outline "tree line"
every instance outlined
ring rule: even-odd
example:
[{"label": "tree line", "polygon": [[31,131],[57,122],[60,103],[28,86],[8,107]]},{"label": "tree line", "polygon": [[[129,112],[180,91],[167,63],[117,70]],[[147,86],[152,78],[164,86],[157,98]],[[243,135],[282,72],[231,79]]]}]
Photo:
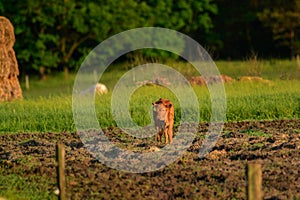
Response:
[{"label": "tree line", "polygon": [[168,28],[179,31],[192,37],[211,53],[214,59],[243,59],[254,52],[260,57],[269,58],[277,57],[292,58],[300,53],[300,42],[299,38],[300,22],[300,0],[245,0],[241,1],[235,0],[166,0],[162,1],[156,0],[83,0],[79,1],[73,0],[22,0],[0,0],[0,15],[9,18],[15,28],[16,42],[14,47],[21,71],[25,73],[32,72],[49,73],[66,69],[76,71],[87,54],[102,41],[117,33],[133,28],[154,26]]}]

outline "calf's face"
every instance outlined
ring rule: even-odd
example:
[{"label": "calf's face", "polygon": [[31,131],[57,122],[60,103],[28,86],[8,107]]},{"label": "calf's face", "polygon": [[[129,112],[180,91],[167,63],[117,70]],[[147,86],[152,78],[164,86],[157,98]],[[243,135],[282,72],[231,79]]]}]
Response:
[{"label": "calf's face", "polygon": [[153,105],[153,109],[155,120],[165,121],[167,116],[167,107],[161,103],[159,104],[155,104]]}]

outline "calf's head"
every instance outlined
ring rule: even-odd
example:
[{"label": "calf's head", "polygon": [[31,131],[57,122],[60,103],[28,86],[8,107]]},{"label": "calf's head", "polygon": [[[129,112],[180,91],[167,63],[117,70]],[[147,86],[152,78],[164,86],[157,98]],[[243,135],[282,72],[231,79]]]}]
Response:
[{"label": "calf's head", "polygon": [[171,106],[172,108],[172,104],[169,100],[165,100],[160,98],[159,100],[153,103],[152,102],[153,108],[153,116],[155,121],[167,121],[168,117],[168,113],[169,113]]}]

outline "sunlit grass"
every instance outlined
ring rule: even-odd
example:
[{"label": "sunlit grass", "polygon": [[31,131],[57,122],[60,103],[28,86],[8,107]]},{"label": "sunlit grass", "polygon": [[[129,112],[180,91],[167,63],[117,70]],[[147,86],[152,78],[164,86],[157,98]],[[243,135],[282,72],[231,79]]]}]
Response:
[{"label": "sunlit grass", "polygon": [[[298,68],[294,61],[276,61],[261,61],[261,75],[270,80],[269,82],[242,82],[236,81],[225,84],[227,109],[226,113],[227,121],[255,120],[300,118],[300,80],[295,79],[287,80],[282,80],[281,74],[285,74],[289,77],[298,77]],[[32,80],[29,91],[24,88],[24,83],[21,81],[24,96],[23,100],[3,103],[0,104],[0,133],[17,132],[48,132],[77,131],[73,120],[72,105],[72,90],[75,74],[70,74],[68,80],[65,80],[63,75],[52,77],[42,81]],[[159,86],[145,86],[137,89],[130,98],[128,102],[130,115],[135,123],[141,126],[151,123],[151,103],[161,97],[170,99],[174,103],[175,109],[175,124],[179,123],[181,116],[181,110],[179,101],[176,96],[169,89]],[[105,95],[97,96],[95,100],[95,109],[98,120],[101,127],[117,126],[112,114],[111,107],[111,97],[114,86],[120,77],[126,72],[122,66],[118,66],[103,74],[101,81],[108,85],[109,93]],[[216,63],[222,74],[226,74],[236,78],[244,75],[248,75],[251,62],[227,61],[218,61]],[[193,86],[194,90],[199,102],[200,121],[209,121],[211,116],[211,107],[210,94],[205,86]],[[185,63],[170,63],[169,66],[173,67],[187,77],[198,75],[190,65]],[[283,68],[279,68],[282,64]]]},{"label": "sunlit grass", "polygon": [[58,97],[42,98],[43,97],[33,100],[23,100],[5,103],[0,104],[0,132],[30,132],[65,131],[74,130],[72,115],[71,104],[71,97]]},{"label": "sunlit grass", "polygon": [[296,61],[271,59],[269,60],[253,60],[249,59],[246,61],[217,61],[215,62],[221,74],[225,74],[237,79],[242,76],[260,76],[266,79],[275,80],[279,79],[283,80],[300,79],[300,68]]},{"label": "sunlit grass", "polygon": [[[300,91],[297,85],[300,85],[300,81],[273,81],[271,85],[260,83],[237,82],[225,84],[227,109],[226,116],[228,121],[254,120],[275,119],[288,119],[300,117]],[[73,119],[72,106],[72,99],[70,95],[66,96],[58,96],[45,98],[41,97],[33,100],[30,99],[0,104],[0,133],[15,132],[50,132],[76,131]],[[134,122],[141,126],[151,123],[151,103],[161,97],[168,98],[174,102],[175,110],[175,124],[178,124],[180,120],[180,105],[178,99],[172,92],[165,88],[158,86],[147,86],[139,89],[134,92],[129,101],[129,112]],[[105,95],[97,96],[95,100],[95,108],[98,120],[101,127],[116,126],[111,110],[111,93]],[[196,86],[194,89],[199,101],[200,121],[209,121],[211,116],[211,107],[210,96],[205,86]]]},{"label": "sunlit grass", "polygon": [[[20,177],[19,175],[13,174],[6,175],[5,170],[0,169],[0,196],[10,200],[33,199],[31,200],[57,199],[57,197],[53,192],[53,191],[48,191],[48,188],[52,188],[49,182],[49,177],[41,176]],[[52,186],[54,190],[55,188]]]}]

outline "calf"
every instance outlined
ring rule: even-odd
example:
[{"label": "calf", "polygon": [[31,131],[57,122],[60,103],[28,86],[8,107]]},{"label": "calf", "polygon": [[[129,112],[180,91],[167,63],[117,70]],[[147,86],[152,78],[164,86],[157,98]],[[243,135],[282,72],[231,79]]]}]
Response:
[{"label": "calf", "polygon": [[170,100],[161,98],[157,101],[152,103],[153,107],[153,116],[155,124],[155,128],[157,132],[157,140],[158,142],[162,142],[162,135],[164,134],[166,141],[164,142],[168,143],[168,140],[171,144],[172,142],[173,131],[174,119],[174,108],[173,104]]}]

